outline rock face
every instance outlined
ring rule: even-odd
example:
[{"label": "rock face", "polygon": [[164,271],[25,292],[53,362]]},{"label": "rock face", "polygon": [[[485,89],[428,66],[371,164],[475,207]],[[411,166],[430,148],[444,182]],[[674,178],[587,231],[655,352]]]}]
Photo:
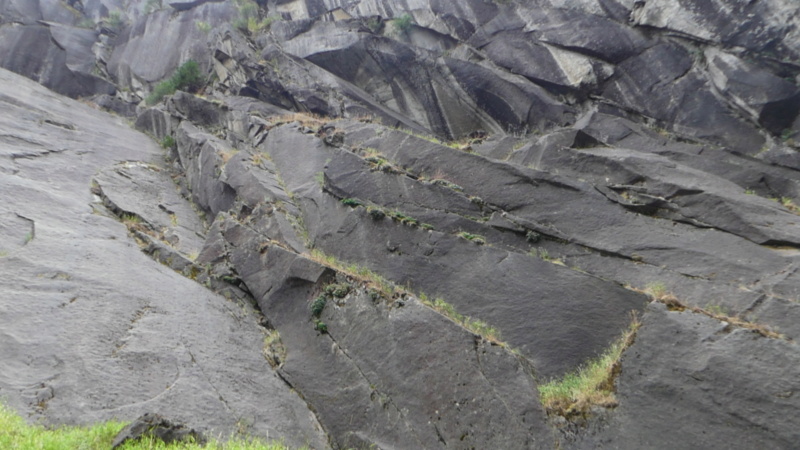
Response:
[{"label": "rock face", "polygon": [[[58,92],[131,119],[135,130],[113,116],[48,91],[31,80],[0,70],[0,181],[10,200],[0,206],[0,350],[0,396],[29,417],[58,425],[158,413],[201,433],[226,436],[237,432],[320,448],[789,448],[796,440],[800,275],[800,18],[789,0],[756,2],[668,0],[637,2],[608,0],[513,2],[489,1],[171,1],[156,7],[145,1],[0,2],[0,65]],[[542,403],[539,387],[574,372],[607,351],[631,323],[631,314],[641,317],[642,327],[605,384],[617,400],[564,411]],[[141,100],[189,58],[200,64],[202,92],[176,92],[150,108]]]}]

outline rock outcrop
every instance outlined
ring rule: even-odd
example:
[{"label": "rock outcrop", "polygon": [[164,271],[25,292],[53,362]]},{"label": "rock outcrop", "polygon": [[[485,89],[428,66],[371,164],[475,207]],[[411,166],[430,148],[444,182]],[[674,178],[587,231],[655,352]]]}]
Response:
[{"label": "rock outcrop", "polygon": [[[60,96],[5,70],[0,71],[0,181],[10,200],[0,207],[1,330],[0,395],[27,415],[52,423],[88,422],[155,412],[211,436],[239,432],[317,448],[789,448],[797,441],[797,340],[800,336],[800,64],[797,7],[784,0],[745,4],[732,1],[404,1],[145,1],[20,2],[0,0],[0,65],[83,103]],[[585,367],[617,342],[634,314],[642,323],[601,388],[616,392],[616,399],[558,409],[542,401],[539,388]],[[190,58],[200,65],[201,92],[175,92],[153,106],[143,99]],[[130,118],[135,129],[90,105]]]}]

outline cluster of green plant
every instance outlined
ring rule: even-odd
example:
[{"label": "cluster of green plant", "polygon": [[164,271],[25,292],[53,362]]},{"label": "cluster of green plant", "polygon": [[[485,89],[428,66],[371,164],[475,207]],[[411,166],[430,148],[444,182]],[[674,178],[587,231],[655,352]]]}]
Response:
[{"label": "cluster of green plant", "polygon": [[176,146],[176,142],[174,138],[170,135],[166,135],[161,141],[161,145],[164,149],[168,149],[175,148]]},{"label": "cluster of green plant", "polygon": [[281,18],[276,16],[271,16],[259,19],[259,6],[254,0],[234,0],[238,11],[238,18],[234,21],[233,26],[238,29],[244,32],[255,33],[268,30],[273,22]]},{"label": "cluster of green plant", "polygon": [[[44,449],[51,450],[71,450],[75,449],[96,450],[110,449],[114,439],[126,424],[118,421],[110,421],[86,427],[70,427],[66,426],[50,429],[37,425],[31,425],[9,408],[0,403],[0,448],[12,450]],[[286,446],[278,442],[267,442],[246,438],[234,438],[224,443],[213,439],[203,445],[190,442],[167,444],[152,437],[146,437],[140,440],[127,442],[119,449],[124,450],[203,450],[289,450]]]},{"label": "cluster of green plant", "polygon": [[463,231],[458,233],[458,236],[470,241],[478,245],[482,245],[486,244],[486,241],[484,237],[476,234],[472,234],[468,232]]},{"label": "cluster of green plant", "polygon": [[568,417],[578,414],[583,414],[593,405],[609,407],[616,406],[617,402],[614,393],[614,380],[619,371],[620,360],[624,351],[633,344],[636,334],[641,324],[638,318],[634,315],[630,326],[602,355],[589,361],[575,371],[567,374],[559,379],[555,379],[538,386],[541,403],[549,413]]},{"label": "cluster of green plant", "polygon": [[654,282],[647,285],[644,290],[632,289],[633,290],[647,294],[652,300],[663,304],[671,311],[688,311],[693,313],[702,314],[720,321],[725,322],[735,327],[747,329],[767,338],[786,340],[786,336],[778,332],[763,324],[748,321],[738,316],[728,315],[722,305],[712,305],[705,308],[688,305],[679,300],[673,293],[669,291],[665,284],[661,282]]},{"label": "cluster of green plant", "polygon": [[202,21],[197,21],[195,24],[198,30],[204,33],[207,33],[211,31],[212,27],[208,22]]},{"label": "cluster of green plant", "polygon": [[526,234],[526,241],[530,243],[538,243],[541,239],[541,235],[535,231],[529,230]]},{"label": "cluster of green plant", "polygon": [[154,12],[161,10],[163,6],[162,0],[147,0],[144,6],[143,11],[146,16]]},{"label": "cluster of green plant", "polygon": [[529,255],[535,257],[537,257],[543,260],[548,261],[551,259],[549,252],[544,248],[540,247],[537,249],[532,249],[529,251]]},{"label": "cluster of green plant", "polygon": [[791,198],[787,197],[781,197],[780,199],[776,199],[778,202],[791,211],[795,213],[800,213],[800,208]]},{"label": "cluster of green plant", "polygon": [[123,223],[127,225],[141,223],[143,219],[139,216],[135,214],[131,213],[123,213],[120,217]]},{"label": "cluster of green plant", "polygon": [[96,25],[96,24],[94,20],[88,17],[84,17],[77,23],[77,27],[88,29],[94,29]]},{"label": "cluster of green plant", "polygon": [[193,92],[199,89],[202,85],[202,80],[199,65],[194,60],[189,60],[178,68],[174,74],[169,79],[158,84],[150,95],[146,99],[147,105],[152,105],[158,102],[166,96],[171,95],[177,90],[181,90]]},{"label": "cluster of green plant", "polygon": [[318,331],[323,334],[325,334],[328,332],[328,328],[327,324],[322,321],[318,319],[314,321],[314,329]]},{"label": "cluster of green plant", "polygon": [[339,272],[343,273],[360,283],[377,292],[383,297],[389,299],[395,296],[399,290],[396,285],[378,274],[364,267],[354,264],[347,264],[330,255],[328,255],[318,249],[313,249],[308,257],[313,260],[319,263],[332,268]]},{"label": "cluster of green plant", "polygon": [[[315,248],[309,255],[310,259],[327,266],[350,277],[366,287],[372,300],[376,301],[381,298],[390,299],[401,293],[411,295],[411,293],[372,271],[366,268],[353,264],[347,264]],[[501,345],[505,345],[500,339],[500,334],[498,330],[483,321],[459,314],[452,305],[440,298],[430,301],[426,294],[420,293],[417,297],[422,303],[434,309],[470,331],[488,340]],[[327,286],[323,292],[330,296],[345,296],[352,287],[348,285],[337,284]],[[326,325],[317,319],[314,328],[322,332],[328,331],[326,326],[324,331],[319,329],[318,324]],[[323,304],[317,307],[321,313],[324,308]],[[312,303],[312,314],[315,309],[313,308],[318,299]]]},{"label": "cluster of green plant", "polygon": [[[435,229],[432,225],[424,223],[421,224],[418,220],[402,212],[395,210],[390,210],[374,205],[369,205],[365,207],[367,212],[374,220],[381,220],[386,217],[405,225],[416,226],[428,230]],[[340,201],[345,205],[353,208],[366,205],[362,200],[355,198],[345,198]]]},{"label": "cluster of green plant", "polygon": [[313,317],[319,318],[324,310],[327,303],[327,297],[324,295],[320,295],[312,302],[311,307],[311,312]]},{"label": "cluster of green plant", "polygon": [[403,33],[406,33],[411,30],[412,26],[415,24],[414,19],[411,15],[406,13],[395,19],[393,22],[396,28]]},{"label": "cluster of green plant", "polygon": [[326,286],[323,290],[324,293],[334,298],[343,298],[348,295],[352,288],[349,284],[343,283],[334,283]]},{"label": "cluster of green plant", "polygon": [[439,178],[437,178],[430,181],[434,184],[448,188],[455,191],[462,192],[463,188],[460,186],[447,180]]},{"label": "cluster of green plant", "polygon": [[379,17],[375,16],[371,16],[373,17],[368,18],[366,22],[366,25],[368,29],[374,33],[376,33],[380,30],[382,26],[382,22]]},{"label": "cluster of green plant", "polygon": [[398,168],[382,156],[378,155],[374,155],[365,157],[365,161],[369,162],[373,170],[383,172],[389,174],[400,174],[405,172]]},{"label": "cluster of green plant", "polygon": [[124,25],[124,20],[121,11],[115,10],[110,12],[107,20],[107,24],[110,29],[116,32],[120,31]]}]

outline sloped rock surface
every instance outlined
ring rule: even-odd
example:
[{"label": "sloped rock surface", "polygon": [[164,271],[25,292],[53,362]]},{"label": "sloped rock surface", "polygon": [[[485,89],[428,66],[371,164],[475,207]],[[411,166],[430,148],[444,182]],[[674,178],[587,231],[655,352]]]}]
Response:
[{"label": "sloped rock surface", "polygon": [[[3,217],[21,217],[6,222],[0,263],[2,303],[0,394],[26,416],[49,423],[82,424],[114,418],[131,420],[145,412],[157,411],[194,428],[227,435],[243,425],[256,435],[284,438],[289,443],[325,448],[327,442],[304,402],[281,381],[261,354],[264,336],[252,306],[231,302],[143,255],[126,230],[90,193],[90,181],[97,170],[134,158],[156,162],[162,152],[154,142],[108,115],[52,93],[26,79],[1,70],[2,102],[3,169],[0,179],[9,201],[3,204]],[[145,195],[176,189],[167,175],[158,183],[150,167],[124,165],[99,178],[111,190],[121,209],[155,221],[170,217]],[[173,209],[186,226],[198,218],[182,217],[182,210],[163,198],[158,204]]]},{"label": "sloped rock surface", "polygon": [[[619,385],[620,405],[603,432],[570,448],[628,448],[659,447],[668,440],[673,447],[700,446],[705,448],[752,447],[781,449],[793,446],[798,437],[796,429],[792,426],[794,413],[798,408],[797,391],[797,345],[777,339],[763,338],[755,333],[690,312],[670,312],[662,305],[654,306],[649,310],[635,346],[625,355]],[[679,423],[682,432],[675,433]]]}]

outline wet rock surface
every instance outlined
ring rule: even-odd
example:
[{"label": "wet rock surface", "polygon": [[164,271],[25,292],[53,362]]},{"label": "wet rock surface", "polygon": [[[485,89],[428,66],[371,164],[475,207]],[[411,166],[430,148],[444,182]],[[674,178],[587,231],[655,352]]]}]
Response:
[{"label": "wet rock surface", "polygon": [[[0,69],[0,184],[9,201],[0,206],[0,307],[0,395],[25,416],[51,424],[80,423],[157,413],[211,436],[241,433],[317,448],[790,448],[796,440],[800,275],[800,73],[796,5],[784,0],[748,3],[714,0],[489,2],[481,0],[400,2],[307,0],[258,2],[172,1],[153,9],[141,1],[0,1],[0,65],[27,78]],[[616,401],[566,413],[543,406],[537,389],[601,356],[630,324],[634,312],[643,324],[613,373]],[[146,96],[188,59],[198,62],[203,88],[147,103]]]}]

